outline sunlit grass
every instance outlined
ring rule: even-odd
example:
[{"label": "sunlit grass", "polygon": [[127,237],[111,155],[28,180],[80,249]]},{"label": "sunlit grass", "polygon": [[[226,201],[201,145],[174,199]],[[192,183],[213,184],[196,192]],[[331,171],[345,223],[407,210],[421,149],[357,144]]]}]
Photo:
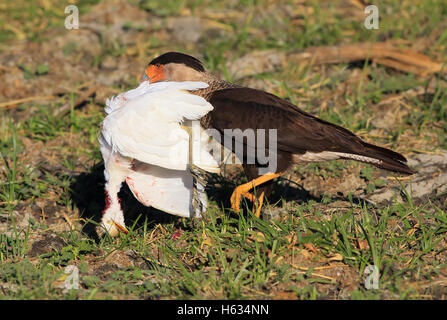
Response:
[{"label": "sunlit grass", "polygon": [[[323,194],[321,198],[267,205],[265,210],[285,209],[273,219],[257,219],[250,211],[250,203],[239,216],[213,199],[204,221],[177,218],[161,223],[153,223],[151,216],[141,214],[133,217],[128,225],[130,233],[114,239],[106,236],[95,239],[81,230],[88,217],[73,222],[77,229],[62,232],[37,214],[25,221],[21,215],[31,210],[41,200],[51,203],[67,216],[82,210],[73,198],[73,185],[81,172],[93,177],[101,160],[97,139],[99,124],[104,117],[103,102],[90,101],[80,110],[71,109],[67,116],[57,117],[52,113],[64,103],[72,103],[79,94],[68,90],[59,100],[43,105],[29,103],[18,106],[13,112],[0,110],[0,226],[7,225],[7,232],[0,232],[0,287],[3,299],[266,299],[281,298],[314,299],[409,299],[421,297],[445,297],[445,292],[429,286],[417,287],[443,277],[447,266],[445,256],[445,237],[447,230],[446,208],[439,205],[445,193],[422,204],[414,201],[410,190],[402,190],[405,200],[378,207],[355,199],[351,193],[344,200],[345,208],[329,207],[339,200],[335,194]],[[256,50],[274,49],[284,51],[298,50],[309,47],[369,41],[402,40],[402,45],[430,35],[446,24],[447,5],[442,1],[388,1],[385,8],[380,6],[380,29],[372,32],[362,27],[362,20],[355,16],[343,16],[333,3],[321,1],[296,2],[292,1],[235,1],[230,7],[222,1],[135,1],[129,1],[154,17],[163,19],[179,15],[206,15],[206,10],[232,10],[232,16],[217,19],[232,31],[220,36],[201,39],[193,48],[172,42],[172,49],[200,55],[209,71],[220,73],[226,80],[234,80],[227,67],[228,62]],[[366,136],[375,129],[370,120],[377,113],[373,107],[388,96],[403,93],[417,86],[427,87],[432,79],[420,78],[367,63],[356,65],[342,64],[316,70],[287,63],[283,69],[252,77],[270,82],[276,93],[315,115]],[[433,93],[408,98],[411,109],[400,124],[371,139],[394,148],[401,147],[404,133],[423,139],[429,133],[438,138],[435,144],[426,143],[427,150],[447,149],[447,90],[443,81],[437,79]],[[8,45],[18,40],[47,41],[47,31],[63,28],[65,2],[48,0],[8,2],[0,5],[0,42]],[[367,193],[384,186],[385,180],[376,176],[374,167],[347,161],[296,166],[295,173],[309,172],[323,180],[342,178],[345,171],[358,169]],[[101,55],[95,57],[91,68],[98,68],[106,57],[128,58],[127,46],[119,43],[112,46],[103,45]],[[65,268],[70,265],[79,267],[80,290],[64,290],[59,287]],[[46,64],[33,65],[25,63],[17,67],[27,80],[41,79],[53,71]],[[364,286],[365,270],[370,265],[378,266],[380,276],[380,289],[371,291]],[[447,46],[447,31],[440,30],[435,45],[423,53],[442,58]],[[25,153],[41,147],[41,152],[56,150],[57,158],[31,164]],[[148,32],[143,53],[149,55],[167,45]],[[349,81],[353,69],[359,69],[362,80],[350,87],[340,86]],[[98,1],[77,1],[82,16]],[[68,43],[61,54],[67,57],[80,48],[74,43]],[[91,202],[82,211],[101,212],[101,203]],[[349,281],[321,267],[336,268]],[[32,110],[26,119],[17,120],[17,113]],[[92,185],[81,186],[88,192],[101,194]],[[59,225],[68,225],[67,217],[58,215]],[[136,83],[119,83],[120,90],[132,87]],[[336,90],[344,93],[335,101],[331,94]],[[44,242],[53,236],[57,239],[55,246]],[[42,249],[35,244],[43,238]],[[178,232],[182,234],[177,240],[172,236]],[[33,143],[33,147],[26,147],[24,142]]]}]

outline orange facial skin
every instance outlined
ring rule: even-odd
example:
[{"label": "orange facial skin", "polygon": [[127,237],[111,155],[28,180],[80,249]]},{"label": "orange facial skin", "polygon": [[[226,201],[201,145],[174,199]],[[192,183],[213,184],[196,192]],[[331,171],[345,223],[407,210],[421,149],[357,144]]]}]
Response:
[{"label": "orange facial skin", "polygon": [[145,73],[145,74],[148,78],[151,84],[152,83],[153,83],[164,80],[165,78],[163,72],[163,65],[150,65],[146,68]]}]

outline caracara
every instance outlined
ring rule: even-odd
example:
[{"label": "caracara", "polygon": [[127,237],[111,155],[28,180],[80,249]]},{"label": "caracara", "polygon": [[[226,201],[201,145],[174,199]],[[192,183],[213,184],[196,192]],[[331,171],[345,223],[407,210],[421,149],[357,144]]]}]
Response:
[{"label": "caracara", "polygon": [[[247,150],[252,149],[255,159],[251,162],[244,162],[246,155],[239,155],[241,161],[249,182],[236,187],[231,197],[232,208],[239,213],[241,197],[246,197],[254,203],[255,214],[259,217],[265,194],[269,191],[272,180],[282,174],[291,166],[301,163],[326,161],[340,159],[349,159],[371,164],[377,167],[402,174],[413,174],[412,170],[405,164],[406,158],[398,153],[366,142],[345,128],[320,119],[300,109],[290,102],[264,91],[241,86],[227,82],[205,71],[203,64],[196,58],[182,53],[168,52],[152,60],[143,72],[140,81],[150,81],[151,84],[166,81],[198,81],[207,83],[208,87],[190,92],[204,98],[213,106],[213,110],[202,117],[200,122],[203,129],[214,129],[220,134],[219,141],[224,142],[227,134],[233,129],[263,131],[267,133],[266,141],[275,140],[275,150],[266,150],[274,154],[276,161],[274,170],[265,172],[265,159],[258,158],[259,148],[269,149],[267,142],[259,145],[258,141],[247,143],[245,138],[239,139],[233,136],[234,146],[241,143]],[[256,187],[256,193],[249,192]]]}]

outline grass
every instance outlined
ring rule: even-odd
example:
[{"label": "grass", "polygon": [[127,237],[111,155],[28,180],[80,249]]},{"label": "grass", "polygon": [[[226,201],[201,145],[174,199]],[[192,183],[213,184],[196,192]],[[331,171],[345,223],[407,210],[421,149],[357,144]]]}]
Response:
[{"label": "grass", "polygon": [[[265,208],[264,220],[253,217],[248,203],[240,216],[225,207],[225,200],[238,180],[222,181],[210,188],[210,208],[202,221],[157,215],[128,200],[133,208],[126,220],[130,233],[116,238],[92,237],[87,226],[94,225],[104,205],[101,157],[97,142],[99,124],[104,117],[102,101],[91,100],[80,110],[72,110],[67,117],[53,117],[53,110],[79,97],[79,91],[68,90],[48,104],[26,103],[0,113],[0,298],[8,299],[445,299],[447,211],[445,193],[422,202],[413,199],[411,190],[402,190],[405,201],[376,206],[359,200],[359,190],[346,190],[343,196],[329,192],[326,185],[344,182],[344,176],[358,171],[363,195],[388,186],[388,182],[381,172],[366,165],[345,161],[297,166],[291,173],[302,178],[315,177],[325,182],[320,195],[313,193],[300,200],[288,200],[287,192],[295,185],[284,177],[275,187],[275,196]],[[100,52],[87,67],[99,71],[106,58],[131,59],[137,64],[167,49],[201,54],[207,68],[233,81],[227,63],[255,50],[274,49],[284,51],[349,42],[400,40],[402,46],[433,38],[421,51],[434,59],[444,59],[447,44],[446,19],[447,5],[442,1],[387,1],[380,10],[380,29],[372,32],[361,27],[361,21],[353,15],[346,15],[332,2],[310,1],[301,6],[295,1],[241,1],[230,7],[220,1],[135,1],[130,1],[153,18],[165,19],[182,14],[206,15],[231,11],[218,20],[232,31],[213,37],[204,36],[192,48],[158,34],[164,27],[162,22],[144,38],[142,53],[134,54],[137,44],[116,43],[113,47],[102,42]],[[272,92],[290,100],[315,115],[348,128],[372,141],[409,155],[416,150],[427,152],[447,150],[447,88],[443,77],[425,78],[399,72],[366,62],[309,68],[287,64],[279,70],[254,76],[249,79],[266,83]],[[19,1],[0,5],[0,42],[13,46],[23,40],[43,45],[51,38],[48,34],[63,34],[64,2],[47,0],[40,2]],[[381,113],[375,106],[384,99],[416,87],[430,87],[433,92],[405,99],[407,111],[393,127],[379,128],[373,122]],[[41,60],[16,63],[26,81],[44,81],[57,74],[58,69]],[[379,289],[367,289],[365,269],[371,265],[377,266],[380,274]],[[63,289],[68,265],[79,269],[79,289]],[[68,63],[83,50],[79,44],[67,41],[60,50]],[[96,1],[77,1],[81,15],[91,11]],[[132,87],[135,82],[118,82],[110,86],[122,90]],[[130,23],[125,26],[131,32],[146,32],[139,27]],[[6,47],[0,45],[0,57]]]},{"label": "grass", "polygon": [[[203,226],[195,221],[179,219],[171,223],[150,227],[147,220],[137,227],[132,228],[130,233],[117,239],[104,238],[96,243],[79,232],[50,233],[63,240],[63,248],[22,260],[23,252],[8,256],[8,248],[2,248],[3,261],[0,278],[9,285],[4,298],[32,299],[51,298],[79,299],[104,298],[178,298],[195,299],[200,298],[217,299],[275,298],[271,291],[277,286],[296,292],[298,298],[410,298],[421,294],[409,287],[408,282],[412,278],[428,280],[436,278],[445,266],[445,262],[431,258],[445,250],[440,243],[447,228],[447,215],[433,204],[413,208],[408,205],[397,205],[377,211],[371,208],[354,205],[344,215],[334,215],[329,218],[311,203],[306,206],[293,208],[284,219],[267,222],[251,216],[236,216],[212,209]],[[360,286],[346,296],[335,292],[331,294],[321,292],[321,288],[332,286],[336,281],[329,276],[323,278],[317,271],[312,272],[312,266],[304,273],[296,269],[294,254],[299,261],[303,245],[307,248],[310,244],[317,250],[312,253],[312,261],[320,262],[339,256],[343,258],[343,268],[349,267],[358,272],[355,276],[361,279],[365,267],[373,263],[381,270],[380,290],[367,290]],[[54,285],[69,264],[79,266],[81,290],[63,291]],[[98,261],[106,261],[115,253],[137,257],[141,264],[112,264],[106,268],[96,265],[94,273],[91,269]],[[172,234],[180,229],[184,231],[178,240],[172,240]],[[19,248],[20,244],[12,240],[11,249]],[[296,235],[296,244],[290,239],[290,235]]]}]

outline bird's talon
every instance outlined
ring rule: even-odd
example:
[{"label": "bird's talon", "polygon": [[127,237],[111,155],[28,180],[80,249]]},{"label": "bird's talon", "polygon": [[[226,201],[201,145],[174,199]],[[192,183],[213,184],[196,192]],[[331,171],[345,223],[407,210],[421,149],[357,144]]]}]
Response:
[{"label": "bird's talon", "polygon": [[244,197],[248,199],[253,202],[256,200],[255,196],[241,188],[237,187],[234,191],[230,199],[232,207],[233,210],[239,213],[240,211],[240,203],[242,199],[240,198]]},{"label": "bird's talon", "polygon": [[238,213],[240,212],[240,204],[243,193],[238,186],[233,192],[233,193],[230,199],[232,207],[233,210]]},{"label": "bird's talon", "polygon": [[253,208],[253,212],[254,212],[257,218],[260,218],[260,214],[262,209],[264,197],[264,190],[259,197],[258,199],[255,199]]},{"label": "bird's talon", "polygon": [[241,193],[238,192],[238,190],[234,190],[234,191],[230,199],[232,208],[234,211],[239,213],[240,211],[240,205],[241,197]]}]

